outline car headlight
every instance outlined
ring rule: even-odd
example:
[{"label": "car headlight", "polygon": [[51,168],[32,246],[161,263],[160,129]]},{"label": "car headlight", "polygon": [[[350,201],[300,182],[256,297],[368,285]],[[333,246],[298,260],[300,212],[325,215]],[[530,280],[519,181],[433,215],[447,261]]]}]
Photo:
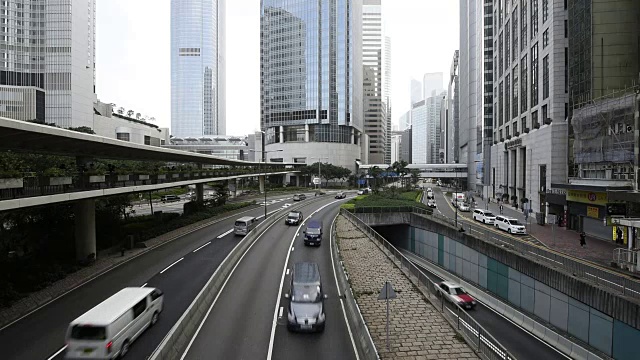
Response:
[{"label": "car headlight", "polygon": [[476,301],[474,301],[470,302],[474,305],[476,305]]},{"label": "car headlight", "polygon": [[324,322],[325,318],[325,314],[324,313],[320,313],[317,318],[317,322]]}]

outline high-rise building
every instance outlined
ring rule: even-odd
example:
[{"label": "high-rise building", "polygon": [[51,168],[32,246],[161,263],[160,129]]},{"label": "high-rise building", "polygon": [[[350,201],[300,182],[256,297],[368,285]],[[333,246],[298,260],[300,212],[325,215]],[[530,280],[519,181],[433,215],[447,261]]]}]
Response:
[{"label": "high-rise building", "polygon": [[445,159],[445,163],[459,163],[459,89],[459,50],[455,50],[453,58],[450,73],[447,95],[447,107],[446,122],[443,128]]},{"label": "high-rise building", "polygon": [[406,112],[400,117],[398,126],[400,131],[403,131],[411,126],[411,110],[410,110]]},{"label": "high-rise building", "polygon": [[440,163],[439,159],[440,141],[440,114],[443,98],[447,93],[441,93],[437,95],[430,97],[413,105],[412,110],[412,163],[417,164],[433,164]]},{"label": "high-rise building", "polygon": [[0,63],[0,116],[23,120],[36,120],[41,122],[52,123],[65,128],[72,127],[93,127],[93,105],[97,98],[95,94],[95,0],[42,0],[29,2],[13,0],[7,0],[0,3],[0,20],[2,24],[2,33],[0,39],[3,44],[0,50],[3,59]]},{"label": "high-rise building", "polygon": [[389,150],[390,132],[389,104],[390,86],[387,82],[390,78],[390,39],[384,36],[384,29],[381,0],[364,0],[362,7],[362,39],[364,113],[364,131],[369,137],[369,162],[373,164],[387,163],[390,156]]},{"label": "high-rise building", "polygon": [[443,84],[444,80],[443,73],[438,72],[436,73],[428,73],[424,74],[423,79],[423,96],[425,99],[440,94],[443,90]]},{"label": "high-rise building", "polygon": [[409,164],[413,163],[412,162],[412,129],[410,125],[409,127],[403,130],[402,131],[400,143],[400,150],[399,161],[405,161]]},{"label": "high-rise building", "polygon": [[283,150],[266,155],[272,161],[294,162],[303,160],[308,163],[323,161],[355,170],[356,162],[360,160],[360,145],[363,122],[362,15],[362,4],[360,0],[335,0],[301,1],[261,0],[261,129],[266,132],[266,150]]},{"label": "high-rise building", "polygon": [[226,135],[225,60],[225,0],[171,0],[171,135],[182,138],[215,135]]},{"label": "high-rise building", "polygon": [[411,79],[411,85],[409,89],[411,96],[411,106],[421,100],[424,100],[424,97],[422,97],[422,84],[419,80],[413,79]]}]

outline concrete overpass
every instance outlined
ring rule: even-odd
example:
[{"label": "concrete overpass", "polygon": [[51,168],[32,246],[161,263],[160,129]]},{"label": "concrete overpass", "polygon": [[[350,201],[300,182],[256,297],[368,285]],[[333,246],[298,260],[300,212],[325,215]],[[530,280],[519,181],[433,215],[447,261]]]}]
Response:
[{"label": "concrete overpass", "polygon": [[452,163],[450,164],[410,164],[406,167],[409,169],[416,169],[420,171],[420,177],[425,178],[467,178],[467,164]]}]

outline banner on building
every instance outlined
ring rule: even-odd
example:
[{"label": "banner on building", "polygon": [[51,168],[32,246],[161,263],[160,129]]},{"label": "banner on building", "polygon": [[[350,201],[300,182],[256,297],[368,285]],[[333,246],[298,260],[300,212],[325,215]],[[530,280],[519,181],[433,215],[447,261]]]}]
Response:
[{"label": "banner on building", "polygon": [[598,205],[607,205],[607,194],[603,192],[595,192],[576,190],[567,190],[566,200],[569,201],[583,203]]}]

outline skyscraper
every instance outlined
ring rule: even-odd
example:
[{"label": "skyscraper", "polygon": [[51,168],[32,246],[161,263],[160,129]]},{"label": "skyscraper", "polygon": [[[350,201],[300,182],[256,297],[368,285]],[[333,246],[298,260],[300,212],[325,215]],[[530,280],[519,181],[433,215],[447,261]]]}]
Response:
[{"label": "skyscraper", "polygon": [[362,53],[362,4],[360,0],[283,1],[279,0],[261,0],[261,128],[266,134],[266,150],[284,150],[267,155],[270,161],[312,163],[320,161],[355,169],[356,163],[360,158],[360,146],[362,127],[363,82]]},{"label": "skyscraper", "polygon": [[423,79],[423,95],[424,99],[437,95],[443,91],[443,82],[444,77],[442,72],[438,72],[436,73],[428,73],[424,74]]},{"label": "skyscraper", "polygon": [[171,134],[176,137],[201,137],[207,135],[224,135],[226,131],[225,86],[225,0],[171,0]]},{"label": "skyscraper", "polygon": [[363,66],[364,122],[365,133],[369,135],[370,140],[369,149],[369,163],[376,164],[386,163],[390,137],[388,126],[391,120],[388,116],[389,108],[389,92],[390,86],[388,82],[390,78],[390,53],[385,52],[391,44],[389,38],[384,36],[381,0],[364,0],[362,13],[363,19],[363,48],[362,52],[363,58]]},{"label": "skyscraper", "polygon": [[62,127],[93,127],[93,104],[96,99],[95,90],[95,0],[67,0],[31,1],[28,6],[24,1],[9,0],[0,2],[0,20],[2,24],[2,33],[0,37],[3,44],[0,50],[3,59],[0,63],[0,116],[23,120],[34,120],[55,124]]}]

